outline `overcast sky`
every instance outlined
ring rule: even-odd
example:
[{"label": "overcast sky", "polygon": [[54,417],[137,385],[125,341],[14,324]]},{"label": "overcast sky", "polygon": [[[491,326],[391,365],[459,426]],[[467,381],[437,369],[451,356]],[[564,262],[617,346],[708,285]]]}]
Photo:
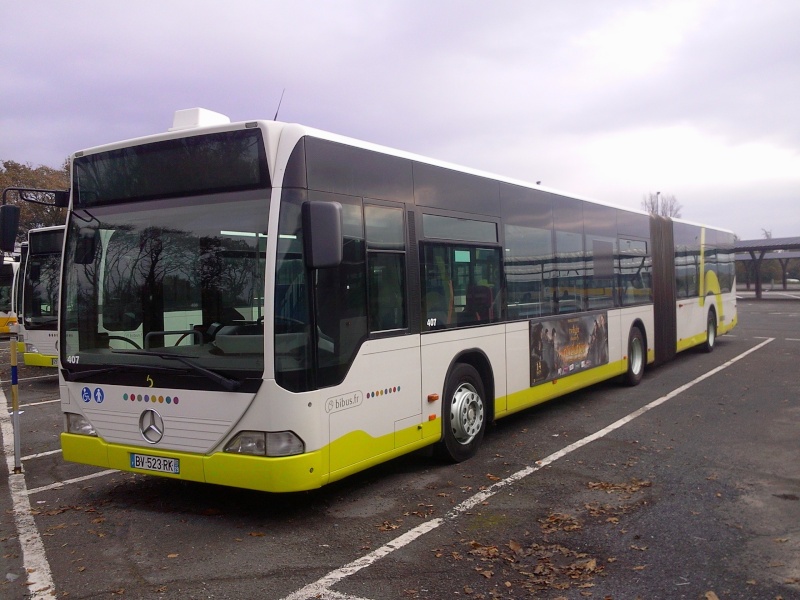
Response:
[{"label": "overcast sky", "polygon": [[272,119],[285,88],[278,120],[297,122],[370,141],[631,208],[640,208],[644,195],[657,192],[674,195],[682,206],[682,218],[732,229],[741,238],[800,236],[800,6],[798,0],[589,0],[469,1],[417,0],[285,1],[242,0],[23,2],[0,0],[0,159],[59,167],[71,152],[104,143],[167,131],[175,110],[200,106],[223,113],[235,120]]}]

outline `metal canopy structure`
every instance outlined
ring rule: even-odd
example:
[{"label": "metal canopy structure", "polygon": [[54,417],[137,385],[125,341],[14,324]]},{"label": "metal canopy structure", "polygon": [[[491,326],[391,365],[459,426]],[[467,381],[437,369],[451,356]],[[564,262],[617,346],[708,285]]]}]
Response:
[{"label": "metal canopy structure", "polygon": [[782,268],[782,276],[784,288],[786,284],[786,268],[789,260],[800,258],[800,237],[790,237],[786,238],[769,238],[753,240],[736,240],[733,250],[737,253],[736,260],[752,261],[755,283],[756,298],[760,299],[762,295],[762,289],[760,271],[763,260],[769,260],[774,259],[780,261]]}]

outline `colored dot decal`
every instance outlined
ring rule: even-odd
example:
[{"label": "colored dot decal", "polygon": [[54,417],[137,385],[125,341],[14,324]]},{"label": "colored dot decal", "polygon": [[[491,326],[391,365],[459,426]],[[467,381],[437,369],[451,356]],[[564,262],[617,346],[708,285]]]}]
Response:
[{"label": "colored dot decal", "polygon": [[374,391],[368,392],[364,395],[368,399],[388,395],[400,392],[401,388],[400,386],[394,386]]},{"label": "colored dot decal", "polygon": [[140,394],[126,392],[121,395],[124,401],[153,403],[168,404],[179,404],[179,398],[170,396],[160,396],[145,394],[144,395]]}]

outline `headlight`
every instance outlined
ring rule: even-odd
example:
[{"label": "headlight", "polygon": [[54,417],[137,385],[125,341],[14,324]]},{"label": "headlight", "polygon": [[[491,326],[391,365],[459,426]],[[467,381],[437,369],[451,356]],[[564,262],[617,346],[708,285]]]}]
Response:
[{"label": "headlight", "polygon": [[26,349],[26,353],[30,353],[39,354],[38,350],[34,344],[30,343],[25,343]]},{"label": "headlight", "polygon": [[264,456],[266,451],[266,435],[264,432],[250,431],[244,431],[238,433],[226,446],[224,451],[230,453],[234,453],[255,455]]},{"label": "headlight", "polygon": [[66,413],[66,417],[67,433],[91,436],[98,436],[93,426],[86,418],[81,415],[73,413]]},{"label": "headlight", "polygon": [[300,438],[292,432],[288,431],[282,432],[267,432],[267,456],[288,456],[300,454],[304,453],[304,444]]},{"label": "headlight", "polygon": [[304,453],[304,444],[300,438],[292,432],[286,431],[280,432],[241,431],[225,446],[225,452],[274,457],[289,456]]}]

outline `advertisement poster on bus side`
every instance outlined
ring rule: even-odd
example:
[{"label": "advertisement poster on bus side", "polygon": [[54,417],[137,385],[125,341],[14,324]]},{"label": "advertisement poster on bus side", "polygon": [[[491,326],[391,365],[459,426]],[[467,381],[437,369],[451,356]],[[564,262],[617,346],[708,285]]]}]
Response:
[{"label": "advertisement poster on bus side", "polygon": [[609,360],[607,313],[598,314],[562,317],[530,322],[531,386],[581,372],[600,365],[607,364]]}]

